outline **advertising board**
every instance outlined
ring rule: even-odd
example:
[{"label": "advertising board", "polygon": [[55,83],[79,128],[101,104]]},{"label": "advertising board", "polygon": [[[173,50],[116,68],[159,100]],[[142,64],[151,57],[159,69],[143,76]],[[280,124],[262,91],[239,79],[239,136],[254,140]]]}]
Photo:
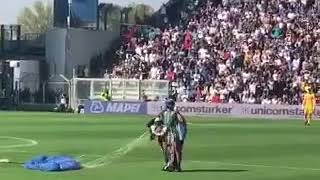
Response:
[{"label": "advertising board", "polygon": [[146,114],[146,104],[142,102],[129,102],[115,101],[111,102],[99,101],[85,101],[84,106],[84,113],[102,114],[107,113],[111,113],[130,114]]},{"label": "advertising board", "polygon": [[[222,104],[200,103],[190,103],[176,103],[176,109],[186,116],[206,116],[213,117],[211,116],[221,117],[225,116],[230,117],[239,117],[260,118],[282,119],[289,118],[299,118],[303,117],[303,111],[301,106],[295,105],[270,105],[248,104]],[[159,113],[164,107],[164,102],[149,102],[147,105],[147,114],[155,115]],[[315,111],[315,116],[320,117],[320,107],[317,107]]]}]

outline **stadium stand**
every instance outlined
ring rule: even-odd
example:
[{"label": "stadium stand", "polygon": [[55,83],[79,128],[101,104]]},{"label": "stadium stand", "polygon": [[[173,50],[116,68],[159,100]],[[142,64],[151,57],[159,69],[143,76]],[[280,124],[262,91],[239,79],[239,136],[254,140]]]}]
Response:
[{"label": "stadium stand", "polygon": [[163,28],[149,28],[146,36],[139,33],[133,33],[129,34],[118,52],[120,63],[114,67],[112,76],[119,78],[148,79],[166,79],[171,81],[174,90],[173,94],[177,101],[187,101],[224,103],[275,104],[300,104],[303,86],[312,86],[317,92],[320,82],[320,35],[319,6],[310,1],[288,0],[276,0],[226,1],[217,6],[210,1],[190,0],[185,4],[185,10],[178,8],[181,13],[180,19],[175,20],[175,24],[169,21]]}]

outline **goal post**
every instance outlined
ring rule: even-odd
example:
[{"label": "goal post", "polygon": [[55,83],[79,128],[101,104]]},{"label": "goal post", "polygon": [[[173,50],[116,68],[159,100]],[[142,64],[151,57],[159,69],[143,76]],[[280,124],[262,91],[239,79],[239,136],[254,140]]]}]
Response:
[{"label": "goal post", "polygon": [[108,90],[110,96],[113,101],[138,101],[143,99],[143,93],[151,100],[156,99],[163,100],[169,96],[170,86],[169,81],[165,80],[145,80],[123,79],[102,79],[96,78],[74,78],[71,82],[71,107],[74,109],[78,107],[78,105],[83,104],[85,100],[91,100],[100,98],[101,93]]}]

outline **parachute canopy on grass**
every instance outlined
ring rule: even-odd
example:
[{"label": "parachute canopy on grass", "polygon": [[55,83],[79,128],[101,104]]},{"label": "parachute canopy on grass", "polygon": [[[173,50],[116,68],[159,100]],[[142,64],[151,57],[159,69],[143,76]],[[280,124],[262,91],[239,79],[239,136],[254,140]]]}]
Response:
[{"label": "parachute canopy on grass", "polygon": [[81,169],[81,167],[80,163],[73,158],[72,157],[64,156],[39,156],[27,161],[24,165],[23,164],[24,168],[32,170],[37,170],[49,172],[52,171],[62,171],[77,170]]}]

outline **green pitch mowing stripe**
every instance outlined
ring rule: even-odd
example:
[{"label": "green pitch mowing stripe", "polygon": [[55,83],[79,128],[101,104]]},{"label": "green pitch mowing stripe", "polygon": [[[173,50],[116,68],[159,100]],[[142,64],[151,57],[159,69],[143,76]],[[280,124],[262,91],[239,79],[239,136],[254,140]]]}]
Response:
[{"label": "green pitch mowing stripe", "polygon": [[[123,180],[127,179],[150,180],[210,180],[214,179],[219,180],[299,180],[303,179],[318,180],[320,176],[320,146],[319,142],[320,122],[313,122],[311,127],[303,127],[303,121],[293,120],[274,121],[258,119],[245,120],[221,118],[188,118],[189,123],[189,133],[184,152],[183,173],[168,173],[160,171],[163,164],[161,152],[156,142],[149,141],[147,135],[141,135],[146,132],[145,123],[151,118],[147,116],[105,115],[86,115],[42,113],[0,112],[0,137],[13,137],[17,138],[0,138],[0,159],[8,159],[14,162],[23,162],[37,155],[45,154],[54,155],[62,154],[76,157],[84,164],[90,167],[78,171],[59,173],[47,173],[25,170],[18,164],[0,164],[0,179],[18,180],[26,179],[41,180],[45,179],[52,180],[93,180],[98,179]],[[23,140],[35,140],[38,144],[29,147],[21,145],[31,143]]]},{"label": "green pitch mowing stripe", "polygon": [[120,158],[124,156],[131,151],[136,147],[144,143],[145,142],[147,133],[145,132],[140,136],[127,144],[125,146],[121,147],[115,151],[112,152],[94,160],[90,161],[84,163],[83,166],[87,168],[94,168],[101,167],[106,165],[110,165],[113,161]]}]

